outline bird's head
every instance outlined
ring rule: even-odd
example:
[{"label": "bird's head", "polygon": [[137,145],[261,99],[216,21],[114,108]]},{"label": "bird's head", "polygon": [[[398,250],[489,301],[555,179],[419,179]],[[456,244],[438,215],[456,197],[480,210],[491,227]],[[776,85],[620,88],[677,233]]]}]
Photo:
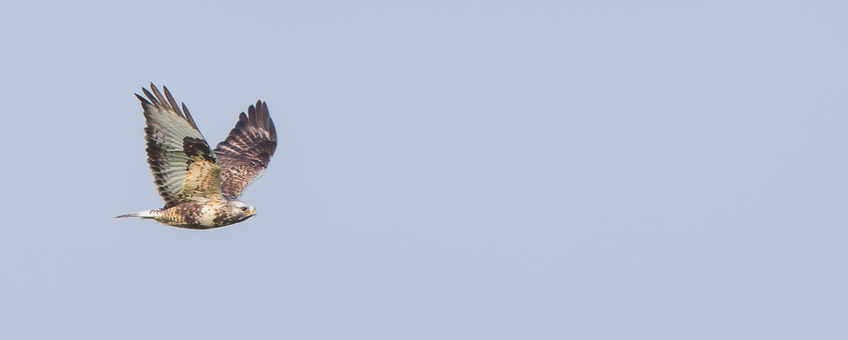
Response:
[{"label": "bird's head", "polygon": [[255,215],[255,208],[251,205],[247,203],[239,201],[232,201],[232,206],[231,211],[232,215],[236,220],[241,221],[245,220]]}]

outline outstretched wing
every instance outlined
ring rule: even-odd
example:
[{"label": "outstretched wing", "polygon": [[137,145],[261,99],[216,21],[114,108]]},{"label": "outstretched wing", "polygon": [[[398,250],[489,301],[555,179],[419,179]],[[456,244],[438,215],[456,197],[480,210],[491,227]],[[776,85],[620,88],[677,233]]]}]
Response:
[{"label": "outstretched wing", "polygon": [[145,130],[146,134],[148,162],[152,171],[160,195],[166,203],[165,208],[169,208],[183,202],[190,201],[206,202],[223,200],[220,183],[220,166],[216,157],[199,131],[188,110],[183,103],[182,112],[165,86],[165,98],[151,82],[152,93],[143,88],[146,99],[136,94],[143,108],[147,126]]},{"label": "outstretched wing", "polygon": [[266,103],[257,100],[256,106],[250,105],[247,116],[243,111],[239,117],[239,121],[224,141],[218,144],[214,150],[221,165],[221,186],[224,196],[230,199],[238,199],[249,185],[261,176],[267,167],[275,151],[277,144],[277,138],[274,123],[270,117]]}]

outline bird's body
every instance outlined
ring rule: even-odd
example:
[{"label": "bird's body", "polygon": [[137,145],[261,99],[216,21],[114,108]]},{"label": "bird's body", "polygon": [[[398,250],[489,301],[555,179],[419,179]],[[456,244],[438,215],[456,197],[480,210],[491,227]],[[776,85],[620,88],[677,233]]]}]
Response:
[{"label": "bird's body", "polygon": [[239,208],[234,206],[237,201],[219,202],[206,202],[204,203],[191,201],[182,203],[166,209],[155,209],[117,217],[137,217],[153,219],[167,225],[178,227],[196,229],[209,229],[228,225],[240,222],[254,215],[256,210],[248,204],[241,202],[246,208],[245,212]]},{"label": "bird's body", "polygon": [[276,132],[265,103],[261,101],[249,107],[247,115],[241,113],[237,124],[225,140],[212,151],[201,134],[184,104],[181,111],[165,86],[165,98],[152,83],[152,93],[143,88],[146,98],[136,95],[141,102],[147,125],[145,129],[148,159],[160,195],[166,203],[163,208],[122,215],[117,217],[138,217],[155,220],[170,226],[194,229],[211,229],[240,222],[255,215],[254,207],[238,199],[247,187],[264,173],[276,148]]}]

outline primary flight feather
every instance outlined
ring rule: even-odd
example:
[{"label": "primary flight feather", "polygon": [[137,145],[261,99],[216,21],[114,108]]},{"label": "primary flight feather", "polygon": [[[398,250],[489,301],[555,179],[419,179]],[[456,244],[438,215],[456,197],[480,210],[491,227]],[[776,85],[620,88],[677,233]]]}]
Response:
[{"label": "primary flight feather", "polygon": [[225,226],[243,221],[255,215],[255,210],[252,205],[238,200],[246,188],[263,174],[275,151],[277,143],[276,130],[265,103],[260,100],[239,115],[239,120],[227,137],[212,150],[198,129],[185,104],[180,109],[167,88],[163,87],[165,96],[151,83],[151,92],[142,88],[146,98],[136,94],[141,103],[146,123],[146,134],[148,162],[160,195],[165,202],[164,208],[123,215],[117,217],[138,217],[155,220],[170,226],[195,229],[207,229]]}]

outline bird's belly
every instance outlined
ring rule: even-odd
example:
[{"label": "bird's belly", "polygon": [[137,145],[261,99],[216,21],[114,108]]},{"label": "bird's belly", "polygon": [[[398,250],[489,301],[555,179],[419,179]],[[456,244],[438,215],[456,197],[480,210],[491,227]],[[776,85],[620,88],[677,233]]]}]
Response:
[{"label": "bird's belly", "polygon": [[206,204],[198,202],[186,202],[164,210],[162,216],[156,219],[163,224],[176,227],[194,229],[207,229],[220,227],[228,224],[216,223],[215,219],[217,215],[216,211],[219,206],[215,204]]}]

